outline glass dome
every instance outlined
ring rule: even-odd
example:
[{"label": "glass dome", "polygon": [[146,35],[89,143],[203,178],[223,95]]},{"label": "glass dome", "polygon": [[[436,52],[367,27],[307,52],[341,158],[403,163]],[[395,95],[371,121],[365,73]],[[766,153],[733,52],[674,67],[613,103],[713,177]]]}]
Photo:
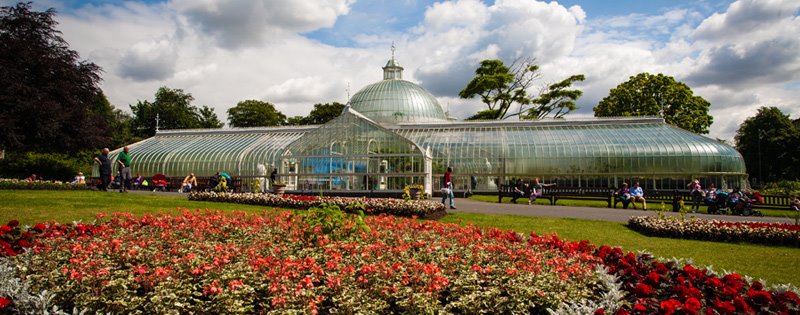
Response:
[{"label": "glass dome", "polygon": [[445,113],[435,97],[419,85],[402,79],[402,68],[393,57],[384,68],[384,80],[366,86],[352,96],[349,103],[353,109],[374,121],[380,124],[415,123],[420,122],[439,122],[448,121]]}]

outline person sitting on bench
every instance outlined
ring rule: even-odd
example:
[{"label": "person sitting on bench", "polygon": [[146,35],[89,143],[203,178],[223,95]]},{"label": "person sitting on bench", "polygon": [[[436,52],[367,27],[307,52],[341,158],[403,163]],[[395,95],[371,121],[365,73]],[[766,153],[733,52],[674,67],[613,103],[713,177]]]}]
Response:
[{"label": "person sitting on bench", "polygon": [[530,205],[534,203],[535,203],[537,197],[543,196],[542,195],[545,187],[555,186],[556,184],[557,183],[552,183],[548,184],[544,183],[540,183],[539,179],[540,178],[536,177],[533,182],[531,186],[531,191],[528,204]]},{"label": "person sitting on bench", "polygon": [[[629,203],[631,198],[630,191],[627,183],[622,183],[622,187],[614,193],[615,197],[618,201],[623,203],[623,209],[627,209]],[[615,204],[616,206],[616,201]]]},{"label": "person sitting on bench", "polygon": [[636,209],[636,201],[640,201],[642,205],[642,209],[646,211],[647,210],[645,198],[643,196],[643,191],[639,184],[638,180],[637,182],[635,182],[633,187],[630,191],[630,199],[634,209]]},{"label": "person sitting on bench", "polygon": [[514,187],[514,193],[512,199],[512,203],[516,203],[517,198],[521,198],[525,197],[527,188],[526,185],[520,177],[519,180],[518,178],[516,184]]}]

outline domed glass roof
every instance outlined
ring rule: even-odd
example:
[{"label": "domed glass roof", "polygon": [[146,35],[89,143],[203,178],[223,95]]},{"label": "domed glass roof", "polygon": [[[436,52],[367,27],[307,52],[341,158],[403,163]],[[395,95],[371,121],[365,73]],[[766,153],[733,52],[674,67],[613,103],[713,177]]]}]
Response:
[{"label": "domed glass roof", "polygon": [[438,122],[447,121],[447,117],[435,97],[419,85],[402,79],[402,68],[393,57],[384,68],[384,80],[366,86],[352,96],[349,103],[352,109],[380,124],[394,124],[404,122],[412,123],[421,122]]}]

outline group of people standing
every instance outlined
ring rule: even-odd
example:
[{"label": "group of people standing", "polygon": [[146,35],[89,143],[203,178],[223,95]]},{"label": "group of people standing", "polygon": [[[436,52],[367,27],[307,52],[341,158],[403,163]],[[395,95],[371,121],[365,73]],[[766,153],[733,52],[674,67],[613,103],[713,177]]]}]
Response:
[{"label": "group of people standing", "polygon": [[[118,177],[120,177],[120,182],[119,189],[120,193],[127,193],[131,186],[131,169],[132,159],[129,151],[129,147],[125,146],[122,152],[119,153],[117,157],[116,163],[119,169]],[[111,161],[109,157],[110,150],[107,148],[103,148],[102,153],[94,158],[95,163],[99,164],[99,170],[101,183],[98,187],[99,190],[108,191],[112,180],[112,168]]]}]

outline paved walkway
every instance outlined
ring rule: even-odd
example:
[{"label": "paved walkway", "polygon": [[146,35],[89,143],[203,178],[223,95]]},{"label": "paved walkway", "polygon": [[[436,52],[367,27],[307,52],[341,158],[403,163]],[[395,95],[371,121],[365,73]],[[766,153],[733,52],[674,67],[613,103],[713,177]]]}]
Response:
[{"label": "paved walkway", "polygon": [[[617,222],[627,222],[631,216],[657,216],[659,211],[646,211],[629,209],[590,207],[536,205],[523,204],[491,203],[466,199],[455,199],[457,209],[447,211],[469,213],[502,214],[529,216],[573,218]],[[755,221],[775,223],[794,223],[794,218],[761,217],[749,216],[713,215],[698,213],[691,213],[686,216],[695,216],[702,219],[737,222],[742,221]],[[668,215],[675,216],[680,214],[672,212],[664,212]]]},{"label": "paved walkway", "polygon": [[[658,211],[646,211],[629,209],[590,207],[535,205],[527,205],[527,203],[513,204],[503,203],[503,204],[478,201],[458,197],[455,201],[457,210],[447,210],[451,212],[498,214],[566,218],[572,218],[616,222],[627,222],[631,216],[658,216]],[[686,217],[693,216],[703,219],[737,222],[744,221],[754,221],[774,223],[795,223],[794,218],[789,218],[744,216],[697,214],[689,213]],[[186,196],[177,192],[132,191],[130,193],[181,196]],[[669,212],[664,213],[671,216],[677,216],[679,213]]]}]

